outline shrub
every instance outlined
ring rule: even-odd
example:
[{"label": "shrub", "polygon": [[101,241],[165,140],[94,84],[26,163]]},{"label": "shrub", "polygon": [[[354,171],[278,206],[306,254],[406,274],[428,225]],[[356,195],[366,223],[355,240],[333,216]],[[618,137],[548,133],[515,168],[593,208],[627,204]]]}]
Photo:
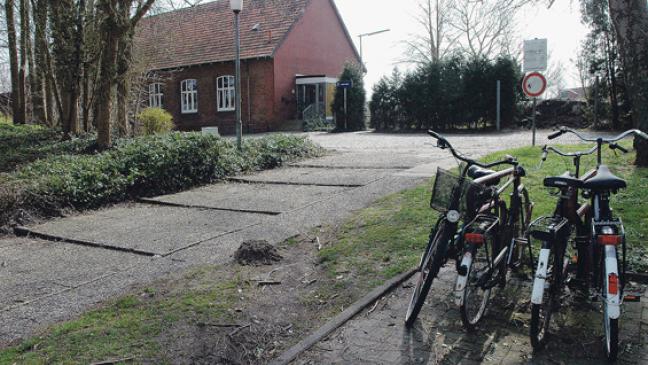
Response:
[{"label": "shrub", "polygon": [[170,132],[174,128],[173,119],[170,113],[160,108],[148,108],[137,115],[137,119],[142,125],[144,135],[150,135]]},{"label": "shrub", "polygon": [[353,87],[347,90],[347,114],[345,117],[344,98],[344,90],[340,88],[336,89],[333,105],[333,109],[336,116],[336,131],[358,131],[366,129],[365,116],[365,107],[366,97],[363,80],[363,71],[360,65],[351,63],[347,63],[340,77],[340,81],[353,81]]},{"label": "shrub", "polygon": [[304,121],[304,128],[303,126],[305,132],[320,132],[318,131],[328,132],[334,129],[334,125],[322,117],[317,117],[313,118],[309,118]]},{"label": "shrub", "polygon": [[[242,153],[238,151],[233,143],[223,138],[195,133],[180,133],[179,132],[120,141],[114,149],[95,155],[59,156],[33,162],[13,173],[5,175],[6,180],[0,183],[0,207],[7,209],[0,217],[0,226],[6,225],[20,216],[22,212],[46,216],[56,214],[65,208],[86,209],[135,198],[177,192],[200,184],[207,183],[241,172],[277,167],[289,160],[317,154],[320,150],[305,137],[277,135],[245,140]],[[19,190],[10,187],[20,186]]]},{"label": "shrub", "polygon": [[93,143],[93,138],[89,135],[82,138],[75,138],[68,140],[62,140],[63,134],[57,130],[35,125],[18,125],[0,124],[0,171],[10,171],[21,165],[28,163],[37,159],[56,155],[85,153]]},{"label": "shrub", "polygon": [[11,116],[0,113],[0,124],[13,124],[13,120],[12,120]]}]

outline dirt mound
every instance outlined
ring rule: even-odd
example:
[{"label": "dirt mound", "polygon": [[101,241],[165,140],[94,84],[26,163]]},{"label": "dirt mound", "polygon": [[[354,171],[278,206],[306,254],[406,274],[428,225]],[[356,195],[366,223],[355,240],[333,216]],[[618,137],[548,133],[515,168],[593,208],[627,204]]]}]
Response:
[{"label": "dirt mound", "polygon": [[244,241],[235,253],[234,257],[237,263],[244,265],[252,265],[256,266],[263,265],[271,265],[281,260],[282,256],[278,252],[276,248],[264,240],[258,241]]}]

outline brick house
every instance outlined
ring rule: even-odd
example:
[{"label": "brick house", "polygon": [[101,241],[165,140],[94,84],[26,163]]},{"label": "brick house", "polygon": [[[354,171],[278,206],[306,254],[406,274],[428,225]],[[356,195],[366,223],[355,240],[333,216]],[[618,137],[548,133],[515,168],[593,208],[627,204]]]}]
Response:
[{"label": "brick house", "polygon": [[[346,62],[359,62],[359,56],[333,0],[246,0],[240,16],[241,32],[241,86],[243,131],[250,133],[289,129],[293,122],[313,113],[333,119],[331,107],[336,81]],[[199,130],[205,127],[218,127],[221,134],[233,134],[235,122],[234,60],[235,56],[233,15],[227,0],[213,2],[149,17],[143,20],[137,30],[135,49],[139,59],[145,60],[144,69],[149,70],[153,80],[144,88],[150,106],[161,106],[173,115],[176,126],[182,130]]]}]

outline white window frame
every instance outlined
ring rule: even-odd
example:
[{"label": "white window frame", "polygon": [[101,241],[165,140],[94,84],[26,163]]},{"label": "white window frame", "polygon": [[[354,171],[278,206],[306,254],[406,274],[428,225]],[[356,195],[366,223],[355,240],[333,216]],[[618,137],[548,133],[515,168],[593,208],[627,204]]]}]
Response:
[{"label": "white window frame", "polygon": [[198,85],[196,79],[186,79],[181,82],[181,110],[182,114],[197,113],[198,111]]},{"label": "white window frame", "polygon": [[149,107],[156,108],[163,108],[163,83],[151,83],[149,86]]},{"label": "white window frame", "polygon": [[236,103],[235,77],[231,75],[225,75],[217,78],[217,108],[219,112],[223,112],[234,111],[236,110],[235,101]]}]

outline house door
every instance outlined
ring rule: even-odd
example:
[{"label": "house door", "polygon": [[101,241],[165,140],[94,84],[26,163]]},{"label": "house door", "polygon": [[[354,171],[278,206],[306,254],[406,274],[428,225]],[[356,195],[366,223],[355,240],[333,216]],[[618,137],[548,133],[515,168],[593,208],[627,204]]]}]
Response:
[{"label": "house door", "polygon": [[325,105],[326,91],[325,84],[315,83],[317,84],[306,84],[298,85],[298,103],[299,119],[303,120],[305,117],[318,115],[323,116],[325,112]]}]

